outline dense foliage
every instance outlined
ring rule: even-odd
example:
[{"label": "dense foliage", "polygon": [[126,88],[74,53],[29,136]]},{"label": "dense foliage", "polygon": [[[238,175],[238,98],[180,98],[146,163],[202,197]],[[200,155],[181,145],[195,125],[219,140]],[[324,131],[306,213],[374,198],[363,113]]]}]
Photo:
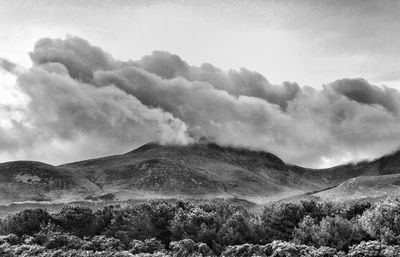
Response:
[{"label": "dense foliage", "polygon": [[239,205],[232,205],[224,201],[151,201],[142,203],[108,206],[94,211],[90,208],[77,205],[66,205],[59,212],[49,213],[44,209],[27,209],[7,216],[0,221],[0,256],[10,257],[19,256],[63,257],[96,256],[178,256],[263,256],[286,257],[302,256],[309,257],[325,257],[400,256],[400,198],[389,198],[375,203],[364,201],[341,204],[309,200],[298,203],[275,202],[265,205],[262,211],[256,212]]}]

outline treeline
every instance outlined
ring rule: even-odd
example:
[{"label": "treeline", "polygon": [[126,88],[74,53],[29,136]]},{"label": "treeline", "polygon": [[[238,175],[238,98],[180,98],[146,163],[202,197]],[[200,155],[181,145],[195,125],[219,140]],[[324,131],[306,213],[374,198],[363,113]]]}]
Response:
[{"label": "treeline", "polygon": [[0,256],[8,257],[21,256],[64,257],[97,256],[101,257],[116,256],[229,256],[322,257],[347,256],[351,257],[378,256],[400,256],[400,198],[390,198],[374,203],[363,201],[341,204],[336,204],[331,202],[305,201],[298,203],[271,203],[264,206],[262,212],[256,214],[241,206],[232,205],[224,201],[195,202],[189,201],[152,201],[143,203],[124,205],[111,205],[95,211],[87,207],[75,205],[66,205],[59,212],[49,213],[43,209],[27,209],[3,218],[0,223]]}]

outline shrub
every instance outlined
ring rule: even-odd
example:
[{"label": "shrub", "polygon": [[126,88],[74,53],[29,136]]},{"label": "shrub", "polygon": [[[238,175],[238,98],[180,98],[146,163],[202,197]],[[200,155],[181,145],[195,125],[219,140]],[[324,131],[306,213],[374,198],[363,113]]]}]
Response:
[{"label": "shrub", "polygon": [[389,243],[400,243],[400,198],[389,198],[379,203],[376,203],[373,207],[364,212],[360,219],[363,228],[372,238],[376,239],[380,239],[385,241]]},{"label": "shrub", "polygon": [[20,245],[13,247],[12,252],[17,256],[40,256],[40,254],[44,253],[46,249],[44,247],[37,245],[29,245],[24,244]]},{"label": "shrub", "polygon": [[254,235],[254,231],[252,231],[252,226],[248,223],[252,221],[248,217],[246,218],[244,214],[240,212],[236,212],[224,223],[221,229],[218,234],[218,240],[224,245],[235,245],[242,244],[253,241],[252,236]]},{"label": "shrub", "polygon": [[265,254],[263,251],[263,247],[259,245],[247,244],[242,244],[240,245],[228,246],[224,252],[222,252],[221,256],[224,257],[242,257],[261,256],[265,256]]},{"label": "shrub", "polygon": [[62,248],[71,249],[80,249],[83,245],[83,240],[76,236],[59,230],[54,224],[50,224],[42,229],[39,233],[35,234],[34,239],[29,241],[30,243],[42,245],[48,249],[58,249]]},{"label": "shrub", "polygon": [[338,252],[335,248],[325,247],[324,246],[316,249],[311,249],[310,252],[305,255],[305,257],[344,257],[347,255],[343,252]]},{"label": "shrub", "polygon": [[285,240],[287,241],[292,239],[292,235],[295,228],[301,220],[302,220],[303,216],[301,208],[299,204],[289,203],[273,203],[265,206],[261,215],[262,226],[264,229],[262,239],[262,243],[267,243],[273,240]]},{"label": "shrub", "polygon": [[320,223],[316,225],[316,221],[307,215],[295,230],[294,233],[294,242],[304,244],[316,246],[328,246],[340,250],[347,250],[349,246],[360,242],[367,237],[361,227],[357,220],[350,221],[339,216],[332,217],[328,216],[322,219]]},{"label": "shrub", "polygon": [[7,243],[11,245],[16,245],[20,243],[20,239],[14,234],[8,234],[10,235],[0,236],[0,244]]},{"label": "shrub", "polygon": [[354,218],[356,218],[361,215],[367,210],[371,208],[372,204],[371,202],[367,201],[352,201],[352,202],[337,206],[339,207],[338,213],[344,218],[350,220]]},{"label": "shrub", "polygon": [[188,238],[193,240],[197,242],[203,242],[211,245],[218,239],[217,234],[222,225],[219,220],[217,213],[213,210],[207,211],[197,206],[189,210],[179,209],[175,216],[171,222],[172,240],[178,240]]},{"label": "shrub", "polygon": [[385,244],[381,242],[377,241],[370,241],[366,242],[364,241],[359,244],[351,247],[350,247],[348,255],[350,257],[386,257],[382,253],[386,250],[388,246]]},{"label": "shrub", "polygon": [[66,232],[68,232],[82,238],[84,236],[90,236],[94,234],[95,228],[95,216],[90,208],[77,205],[65,205],[58,214],[53,215],[54,220],[55,224],[59,226]]},{"label": "shrub", "polygon": [[204,243],[195,243],[193,240],[189,239],[182,239],[184,240],[170,242],[170,245],[171,253],[173,257],[200,257],[211,256],[212,252],[210,248]]},{"label": "shrub", "polygon": [[95,218],[94,233],[95,235],[102,234],[106,228],[110,225],[113,218],[114,211],[121,207],[118,205],[108,205],[101,209],[97,210],[94,214]]},{"label": "shrub", "polygon": [[137,240],[132,240],[132,242],[130,244],[130,252],[134,254],[143,253],[152,253],[161,251],[165,249],[164,245],[161,242],[161,241],[154,238],[150,238],[152,239],[147,239],[143,241]]},{"label": "shrub", "polygon": [[322,220],[319,225],[319,229],[315,236],[318,238],[318,246],[327,246],[335,248],[339,250],[347,250],[349,246],[360,242],[364,239],[365,235],[357,221],[352,222],[339,216],[333,217],[327,217]]},{"label": "shrub", "polygon": [[148,214],[148,207],[143,208],[143,206],[129,206],[118,210],[115,210],[110,225],[106,228],[105,233],[107,236],[116,238],[126,245],[129,245],[130,241],[134,239],[143,240],[151,238],[154,233],[153,225],[151,222],[151,218]]},{"label": "shrub", "polygon": [[101,235],[99,236],[95,236],[90,240],[91,239],[86,239],[81,248],[85,250],[100,251],[120,251],[124,249],[124,247],[120,240],[117,239],[112,237],[106,237],[105,235]]},{"label": "shrub", "polygon": [[270,243],[264,246],[262,250],[266,256],[277,257],[284,257],[301,256],[305,256],[315,249],[316,248],[305,245],[301,245],[290,242],[286,242],[278,240]]},{"label": "shrub", "polygon": [[316,220],[308,215],[303,218],[303,220],[299,223],[298,228],[297,227],[294,231],[293,240],[295,243],[302,244],[317,246],[319,246],[317,233],[318,233],[320,229],[318,225],[316,224]]},{"label": "shrub", "polygon": [[2,220],[0,224],[0,234],[4,235],[13,233],[18,236],[27,235],[32,235],[40,231],[41,226],[46,225],[50,221],[50,216],[47,211],[39,208],[37,209],[26,209],[17,213],[9,215]]},{"label": "shrub", "polygon": [[332,202],[321,201],[311,200],[305,200],[300,202],[300,219],[301,219],[305,216],[309,216],[313,218],[319,222],[320,221],[325,217],[328,216],[334,216],[338,213],[337,206],[337,205],[332,203]]}]

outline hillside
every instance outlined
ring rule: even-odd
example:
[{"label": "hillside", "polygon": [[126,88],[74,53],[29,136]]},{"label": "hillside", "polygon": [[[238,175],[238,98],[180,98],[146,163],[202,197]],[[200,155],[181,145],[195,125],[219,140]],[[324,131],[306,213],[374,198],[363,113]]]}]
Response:
[{"label": "hillside", "polygon": [[349,179],[335,187],[331,189],[327,190],[314,194],[314,196],[319,197],[324,199],[337,200],[350,200],[364,198],[379,198],[387,196],[400,196],[400,174],[391,174],[393,175],[369,176],[361,176]]},{"label": "hillside", "polygon": [[99,192],[99,188],[85,177],[77,173],[72,172],[69,170],[39,162],[23,161],[17,161],[15,162],[9,162],[0,164],[0,204],[3,205],[15,202],[28,201],[42,202],[47,201],[52,202],[67,201],[91,194],[95,194]]},{"label": "hillside", "polygon": [[310,169],[304,168],[297,166],[293,166],[289,165],[288,167],[294,172],[305,179],[323,188],[326,187],[331,187],[339,184],[349,179],[360,176],[378,176],[383,175],[396,174],[400,173],[400,151],[382,157],[371,161],[365,161],[357,163],[351,163],[349,164],[336,166],[331,168],[323,169]]},{"label": "hillside", "polygon": [[217,197],[266,198],[289,194],[294,194],[318,188],[316,186],[304,180],[300,176],[289,170],[285,163],[277,157],[269,153],[252,151],[218,146],[214,144],[195,144],[187,146],[163,146],[156,144],[147,144],[133,151],[120,155],[78,162],[64,165],[62,167],[78,171],[99,186],[104,192],[112,193],[119,199],[125,199],[135,197],[157,197],[164,196],[179,197],[186,196]]},{"label": "hillside", "polygon": [[311,169],[285,164],[281,159],[271,153],[261,152],[229,147],[222,147],[215,144],[203,143],[181,146],[150,143],[124,154],[82,161],[55,166],[37,162],[21,161],[0,164],[0,206],[16,202],[62,202],[96,200],[121,200],[155,198],[239,198],[262,203],[266,201],[284,199],[301,199],[310,197],[338,199],[342,198],[378,197],[385,194],[397,194],[397,182],[400,164],[400,154],[396,153],[368,162],[344,165],[321,170]]}]

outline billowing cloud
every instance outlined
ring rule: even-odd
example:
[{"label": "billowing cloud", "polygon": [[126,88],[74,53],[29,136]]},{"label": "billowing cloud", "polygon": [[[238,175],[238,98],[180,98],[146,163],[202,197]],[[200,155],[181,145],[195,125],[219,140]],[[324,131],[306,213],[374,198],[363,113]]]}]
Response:
[{"label": "billowing cloud", "polygon": [[[18,110],[18,115],[11,116],[7,126],[0,127],[0,157],[10,153],[17,157],[38,157],[56,162],[69,161],[73,158],[84,158],[101,155],[121,153],[149,141],[157,141],[168,144],[187,144],[202,138],[224,145],[238,146],[273,152],[288,162],[308,166],[318,167],[379,156],[397,149],[400,142],[400,93],[395,89],[375,86],[362,79],[343,79],[324,85],[321,90],[301,86],[292,82],[284,82],[280,85],[272,84],[261,74],[245,69],[224,71],[210,64],[191,66],[178,56],[159,50],[136,61],[118,61],[100,48],[91,45],[85,40],[74,36],[64,39],[40,39],[30,55],[34,66],[18,75],[17,86],[30,99],[23,110]],[[74,149],[72,155],[64,149]]]}]

